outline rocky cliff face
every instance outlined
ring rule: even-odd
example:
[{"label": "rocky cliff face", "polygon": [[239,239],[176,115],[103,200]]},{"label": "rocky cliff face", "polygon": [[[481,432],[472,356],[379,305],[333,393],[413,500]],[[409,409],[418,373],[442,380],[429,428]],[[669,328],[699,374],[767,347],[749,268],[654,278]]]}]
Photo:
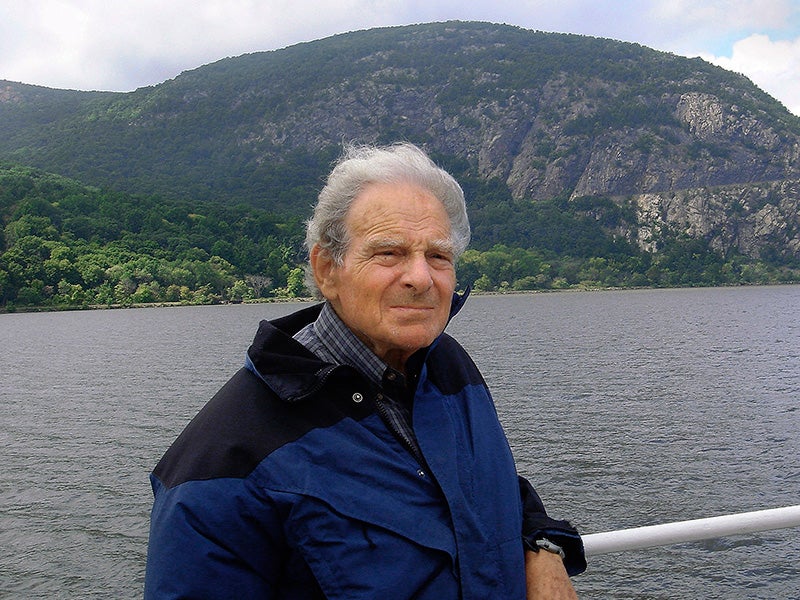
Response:
[{"label": "rocky cliff face", "polygon": [[[591,196],[634,197],[640,229],[626,232],[644,248],[655,250],[660,233],[667,230],[705,238],[721,253],[736,250],[755,257],[771,253],[800,257],[797,181],[800,177],[800,129],[797,119],[785,113],[776,119],[763,95],[743,78],[720,72],[706,63],[657,54],[618,57],[614,74],[603,76],[594,69],[554,69],[510,84],[512,65],[526,62],[522,48],[498,35],[503,30],[450,27],[450,35],[459,38],[456,44],[440,30],[438,42],[418,33],[413,45],[440,45],[464,60],[436,85],[426,80],[422,65],[397,67],[404,44],[380,47],[358,58],[373,68],[312,95],[281,119],[264,119],[248,141],[257,154],[267,148],[326,146],[331,140],[388,141],[394,135],[422,142],[438,152],[467,158],[482,177],[502,179],[517,200],[538,200],[567,195],[572,198]],[[457,106],[442,101],[449,89],[462,85],[463,96]],[[504,60],[486,60],[487,53],[506,49]],[[533,66],[540,57],[533,53],[527,58]]]},{"label": "rocky cliff face", "polygon": [[[412,139],[422,139],[439,152],[469,158],[482,176],[502,179],[518,200],[548,199],[566,194],[573,198],[589,196],[633,197],[639,226],[625,233],[644,249],[655,251],[661,235],[667,231],[708,239],[712,248],[724,254],[737,251],[753,257],[800,257],[800,135],[755,110],[729,102],[710,92],[679,90],[698,85],[702,72],[690,72],[685,80],[670,82],[656,99],[642,97],[630,108],[654,115],[654,119],[628,124],[624,116],[613,126],[607,110],[628,93],[625,84],[590,78],[572,78],[561,72],[538,86],[517,88],[500,99],[477,98],[475,103],[462,105],[456,114],[448,114],[437,100],[436,87],[406,85],[401,91],[385,80],[401,76],[381,69],[359,82],[346,81],[333,93],[320,96],[282,121],[265,121],[259,135],[277,147],[323,145],[336,136],[369,142],[382,141],[385,122]],[[470,74],[477,81],[498,82],[501,77],[487,69]],[[413,82],[418,73],[405,70],[402,77]]]},{"label": "rocky cliff face", "polygon": [[704,188],[662,193],[639,194],[634,197],[638,212],[639,226],[636,232],[636,242],[644,249],[654,251],[662,234],[666,229],[709,240],[711,247],[725,256],[734,251],[757,258],[800,257],[800,180],[786,180],[776,182],[748,185],[738,185],[714,189]]}]

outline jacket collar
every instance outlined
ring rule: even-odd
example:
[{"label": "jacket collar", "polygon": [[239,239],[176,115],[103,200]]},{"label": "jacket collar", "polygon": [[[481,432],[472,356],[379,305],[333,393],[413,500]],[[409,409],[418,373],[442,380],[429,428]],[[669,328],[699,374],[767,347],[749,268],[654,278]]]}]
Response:
[{"label": "jacket collar", "polygon": [[465,303],[471,292],[471,286],[467,286],[463,293],[459,294],[454,292],[453,296],[448,323],[458,314]]},{"label": "jacket collar", "polygon": [[[297,402],[317,392],[332,375],[337,372],[353,374],[354,369],[344,365],[336,365],[323,361],[297,341],[292,336],[311,322],[315,321],[323,307],[322,302],[300,310],[286,316],[270,321],[261,321],[258,330],[245,358],[245,367],[263,381],[281,399],[288,402]],[[448,322],[460,311],[470,292],[469,287],[462,295],[454,294]],[[438,341],[434,341],[431,347],[435,346]]]}]

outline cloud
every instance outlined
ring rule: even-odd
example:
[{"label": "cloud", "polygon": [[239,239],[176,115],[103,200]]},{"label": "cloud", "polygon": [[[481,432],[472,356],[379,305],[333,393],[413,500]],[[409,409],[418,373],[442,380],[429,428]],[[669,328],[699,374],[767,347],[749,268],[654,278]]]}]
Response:
[{"label": "cloud", "polygon": [[777,29],[785,26],[789,17],[797,10],[792,0],[670,0],[666,1],[651,2],[651,16],[655,22],[667,22],[688,31],[704,30],[715,30],[719,32],[727,32],[732,30]]},{"label": "cloud", "polygon": [[732,71],[745,74],[757,85],[775,97],[781,98],[788,109],[796,115],[800,116],[800,76],[800,37],[790,40],[772,40],[769,36],[762,34],[754,34],[734,43],[730,57],[709,55],[701,56],[710,62]]},{"label": "cloud", "polygon": [[250,52],[275,49],[348,31],[393,23],[402,16],[402,3],[388,0],[272,0],[263,2],[255,0],[34,0],[26,3],[0,0],[0,78],[60,87],[125,91],[167,80],[181,72],[229,56],[235,56]]}]

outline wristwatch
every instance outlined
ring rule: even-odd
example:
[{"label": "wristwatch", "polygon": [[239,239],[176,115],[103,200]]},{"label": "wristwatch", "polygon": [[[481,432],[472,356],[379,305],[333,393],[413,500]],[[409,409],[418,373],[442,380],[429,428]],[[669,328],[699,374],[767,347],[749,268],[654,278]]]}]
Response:
[{"label": "wristwatch", "polygon": [[540,538],[535,540],[535,545],[539,548],[552,553],[557,554],[563,559],[565,559],[565,553],[563,549],[558,545],[551,541],[546,538]]}]

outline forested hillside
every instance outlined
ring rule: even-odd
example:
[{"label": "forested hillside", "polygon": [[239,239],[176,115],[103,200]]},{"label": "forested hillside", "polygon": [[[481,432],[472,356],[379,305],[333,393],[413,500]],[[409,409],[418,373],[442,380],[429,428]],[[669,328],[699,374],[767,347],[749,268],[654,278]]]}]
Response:
[{"label": "forested hillside", "polygon": [[449,160],[462,160],[477,177],[500,179],[517,199],[548,199],[558,196],[610,196],[799,178],[800,120],[748,80],[698,59],[686,59],[633,44],[583,36],[545,33],[486,23],[438,23],[349,33],[280,50],[227,58],[182,74],[162,84],[123,94],[68,92],[0,82],[0,159],[37,167],[85,182],[131,192],[254,205],[304,215],[315,196],[315,184],[346,139],[368,143],[410,140]]},{"label": "forested hillside", "polygon": [[0,238],[4,250],[0,256],[0,305],[78,306],[165,302],[201,303],[235,301],[258,296],[285,297],[302,295],[302,271],[298,267],[302,225],[297,218],[281,218],[250,206],[230,206],[138,196],[86,187],[65,178],[27,168],[0,169],[0,218],[5,225]]},{"label": "forested hillside", "polygon": [[706,63],[611,40],[529,31],[504,25],[452,22],[354,32],[275,51],[228,58],[181,74],[165,83],[128,93],[74,92],[0,81],[0,251],[0,301],[4,306],[122,304],[152,301],[205,302],[300,295],[301,227],[343,142],[384,143],[407,140],[421,145],[465,186],[474,233],[473,244],[459,265],[460,281],[485,290],[551,289],[572,287],[705,285],[797,281],[800,268],[800,120],[745,78]]}]

